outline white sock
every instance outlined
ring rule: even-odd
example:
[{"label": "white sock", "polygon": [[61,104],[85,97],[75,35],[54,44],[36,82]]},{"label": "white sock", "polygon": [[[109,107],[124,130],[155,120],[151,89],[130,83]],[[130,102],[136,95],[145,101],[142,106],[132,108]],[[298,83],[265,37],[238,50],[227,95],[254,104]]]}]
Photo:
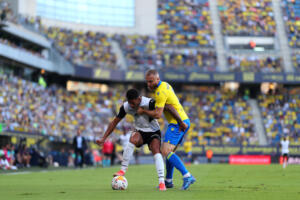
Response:
[{"label": "white sock", "polygon": [[123,152],[123,159],[121,165],[121,170],[125,172],[126,172],[127,168],[128,168],[130,159],[133,154],[134,149],[135,147],[135,145],[130,142],[129,142],[127,146],[125,148]]},{"label": "white sock", "polygon": [[159,183],[164,182],[164,163],[162,155],[159,153],[158,153],[154,155],[154,158],[157,172],[159,180]]},{"label": "white sock", "polygon": [[184,178],[192,176],[191,175],[189,172],[187,173],[183,176]]}]

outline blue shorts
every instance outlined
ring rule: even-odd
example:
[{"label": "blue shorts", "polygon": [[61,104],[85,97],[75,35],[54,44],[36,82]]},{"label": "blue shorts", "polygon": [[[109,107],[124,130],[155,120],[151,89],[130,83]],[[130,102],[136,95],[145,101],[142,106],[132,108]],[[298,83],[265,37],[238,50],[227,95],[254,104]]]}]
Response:
[{"label": "blue shorts", "polygon": [[190,126],[190,121],[191,120],[187,119],[183,121],[188,125],[188,127],[185,131],[181,131],[180,132],[179,127],[180,129],[179,124],[169,124],[166,133],[165,132],[164,142],[169,143],[175,145],[180,144],[186,132],[189,130]]}]

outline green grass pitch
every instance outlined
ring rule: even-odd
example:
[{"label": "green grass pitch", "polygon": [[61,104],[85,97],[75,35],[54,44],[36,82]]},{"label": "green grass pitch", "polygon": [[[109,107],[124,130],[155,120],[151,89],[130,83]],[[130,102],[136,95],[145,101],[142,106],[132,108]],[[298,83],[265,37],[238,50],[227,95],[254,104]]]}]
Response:
[{"label": "green grass pitch", "polygon": [[91,168],[80,170],[63,170],[14,174],[0,173],[0,200],[7,200],[25,199],[36,200],[75,200],[126,199],[137,199],[141,200],[152,199],[187,200],[193,199],[210,200],[290,200],[300,199],[300,165],[291,165],[284,169],[279,165],[259,166],[235,166],[223,164],[215,165],[202,165],[196,165],[188,166],[189,171],[196,177],[197,182],[192,185],[188,191],[180,191],[182,180],[180,175],[175,169],[174,180],[175,188],[162,192],[158,191],[156,187],[158,183],[155,167],[154,165],[150,165],[130,166],[126,176],[129,184],[127,190],[123,191],[115,191],[111,189],[112,174],[117,171],[120,167],[106,168]]}]

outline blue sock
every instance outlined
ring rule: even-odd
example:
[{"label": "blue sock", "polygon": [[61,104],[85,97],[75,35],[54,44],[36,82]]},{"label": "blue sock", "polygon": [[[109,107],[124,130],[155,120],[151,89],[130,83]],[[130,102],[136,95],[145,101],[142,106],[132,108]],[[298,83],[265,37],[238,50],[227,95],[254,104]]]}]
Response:
[{"label": "blue sock", "polygon": [[182,175],[185,175],[187,172],[188,174],[188,172],[182,161],[180,159],[174,152],[170,152],[167,157],[167,159],[170,163],[173,166],[180,171]]},{"label": "blue sock", "polygon": [[174,167],[167,158],[166,161],[166,179],[172,179],[173,177]]}]

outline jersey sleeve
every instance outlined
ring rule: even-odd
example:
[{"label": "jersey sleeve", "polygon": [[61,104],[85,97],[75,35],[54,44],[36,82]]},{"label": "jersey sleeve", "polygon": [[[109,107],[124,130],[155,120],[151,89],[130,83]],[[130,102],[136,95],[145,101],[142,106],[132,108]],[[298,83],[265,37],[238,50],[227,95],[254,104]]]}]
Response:
[{"label": "jersey sleeve", "polygon": [[149,110],[154,110],[155,108],[155,100],[153,99],[152,98],[149,102]]},{"label": "jersey sleeve", "polygon": [[156,92],[155,96],[156,98],[155,97],[156,102],[155,104],[157,104],[154,106],[161,108],[163,108],[164,107],[167,100],[167,94],[163,91],[158,91],[160,92]]},{"label": "jersey sleeve", "polygon": [[124,106],[123,104],[120,108],[118,115],[115,117],[122,119],[125,117],[126,113],[124,107]]}]

